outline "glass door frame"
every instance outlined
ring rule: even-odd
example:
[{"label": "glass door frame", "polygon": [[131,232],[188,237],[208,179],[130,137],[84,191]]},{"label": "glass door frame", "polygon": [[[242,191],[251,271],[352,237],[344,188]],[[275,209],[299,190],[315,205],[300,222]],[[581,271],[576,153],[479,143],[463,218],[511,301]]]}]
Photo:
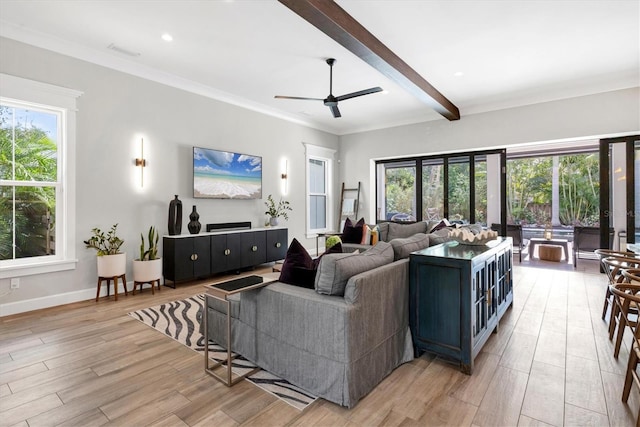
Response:
[{"label": "glass door frame", "polygon": [[635,141],[640,141],[640,135],[632,135],[629,136],[601,139],[599,148],[600,170],[600,247],[607,248],[614,242],[609,242],[609,232],[611,211],[610,200],[610,186],[611,176],[610,159],[609,155],[611,146],[618,143],[625,143],[626,207],[625,206],[626,215],[626,244],[635,243],[635,191],[634,186],[635,180],[634,157],[634,145]]}]

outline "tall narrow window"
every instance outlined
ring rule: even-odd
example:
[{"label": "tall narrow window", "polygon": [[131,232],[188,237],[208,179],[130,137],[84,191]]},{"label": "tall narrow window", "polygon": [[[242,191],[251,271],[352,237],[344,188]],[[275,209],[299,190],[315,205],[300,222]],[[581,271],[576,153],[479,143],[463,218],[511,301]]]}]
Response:
[{"label": "tall narrow window", "polygon": [[56,255],[55,243],[56,203],[61,185],[58,175],[58,142],[60,138],[61,112],[37,107],[23,108],[17,103],[1,102],[0,107],[0,179],[2,183],[0,187],[0,243],[0,260],[14,260],[24,258]]},{"label": "tall narrow window", "polygon": [[305,144],[306,149],[307,171],[306,187],[307,197],[307,234],[309,238],[314,234],[329,231],[335,229],[332,223],[333,217],[333,204],[329,193],[332,185],[333,158],[335,150],[308,144]]},{"label": "tall narrow window", "polygon": [[311,158],[308,165],[309,171],[309,217],[310,229],[326,229],[327,225],[327,214],[326,210],[328,194],[327,196],[326,175],[327,165],[325,160]]},{"label": "tall narrow window", "polygon": [[74,166],[72,161],[75,141],[75,118],[76,100],[80,92],[6,75],[0,73],[0,84],[3,88],[3,95],[0,99],[0,278],[42,273],[75,268],[75,249],[73,212],[75,189],[73,185]]}]

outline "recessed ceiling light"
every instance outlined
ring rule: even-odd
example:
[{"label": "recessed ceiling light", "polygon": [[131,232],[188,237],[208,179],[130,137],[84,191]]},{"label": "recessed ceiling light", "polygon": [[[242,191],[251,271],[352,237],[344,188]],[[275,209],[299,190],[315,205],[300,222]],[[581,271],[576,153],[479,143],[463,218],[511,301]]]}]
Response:
[{"label": "recessed ceiling light", "polygon": [[380,93],[384,95],[390,94],[389,93],[389,91],[387,90],[382,90]]},{"label": "recessed ceiling light", "polygon": [[456,77],[461,77],[465,74],[461,71],[457,71],[459,72],[455,72],[453,75]]},{"label": "recessed ceiling light", "polygon": [[169,42],[173,41],[173,37],[169,34],[168,33],[164,33],[161,37],[164,41]]}]

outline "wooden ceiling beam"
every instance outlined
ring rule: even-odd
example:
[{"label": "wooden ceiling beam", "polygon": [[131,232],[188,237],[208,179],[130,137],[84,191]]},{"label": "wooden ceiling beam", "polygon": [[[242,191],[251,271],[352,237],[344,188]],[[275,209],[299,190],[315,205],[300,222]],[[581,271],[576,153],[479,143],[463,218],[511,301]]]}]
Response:
[{"label": "wooden ceiling beam", "polygon": [[331,0],[277,0],[363,60],[449,120],[457,120],[461,118],[458,108],[442,94],[336,3]]}]

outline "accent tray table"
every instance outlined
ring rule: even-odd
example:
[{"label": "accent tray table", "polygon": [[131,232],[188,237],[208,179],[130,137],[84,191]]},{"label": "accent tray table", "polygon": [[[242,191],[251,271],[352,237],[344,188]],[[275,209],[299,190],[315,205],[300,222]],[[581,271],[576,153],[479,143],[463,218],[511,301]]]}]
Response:
[{"label": "accent tray table", "polygon": [[[278,280],[274,278],[267,278],[255,275],[251,275],[233,280],[206,285],[204,313],[203,314],[205,346],[204,354],[205,372],[220,381],[228,387],[232,386],[246,377],[260,370],[260,366],[241,375],[233,376],[231,363],[233,359],[240,355],[232,355],[231,342],[231,305],[228,297],[234,294],[260,288]],[[227,334],[227,359],[210,365],[208,354],[208,314],[209,298],[216,299],[226,304]],[[215,372],[215,369],[226,364],[227,368],[225,378]]]}]

